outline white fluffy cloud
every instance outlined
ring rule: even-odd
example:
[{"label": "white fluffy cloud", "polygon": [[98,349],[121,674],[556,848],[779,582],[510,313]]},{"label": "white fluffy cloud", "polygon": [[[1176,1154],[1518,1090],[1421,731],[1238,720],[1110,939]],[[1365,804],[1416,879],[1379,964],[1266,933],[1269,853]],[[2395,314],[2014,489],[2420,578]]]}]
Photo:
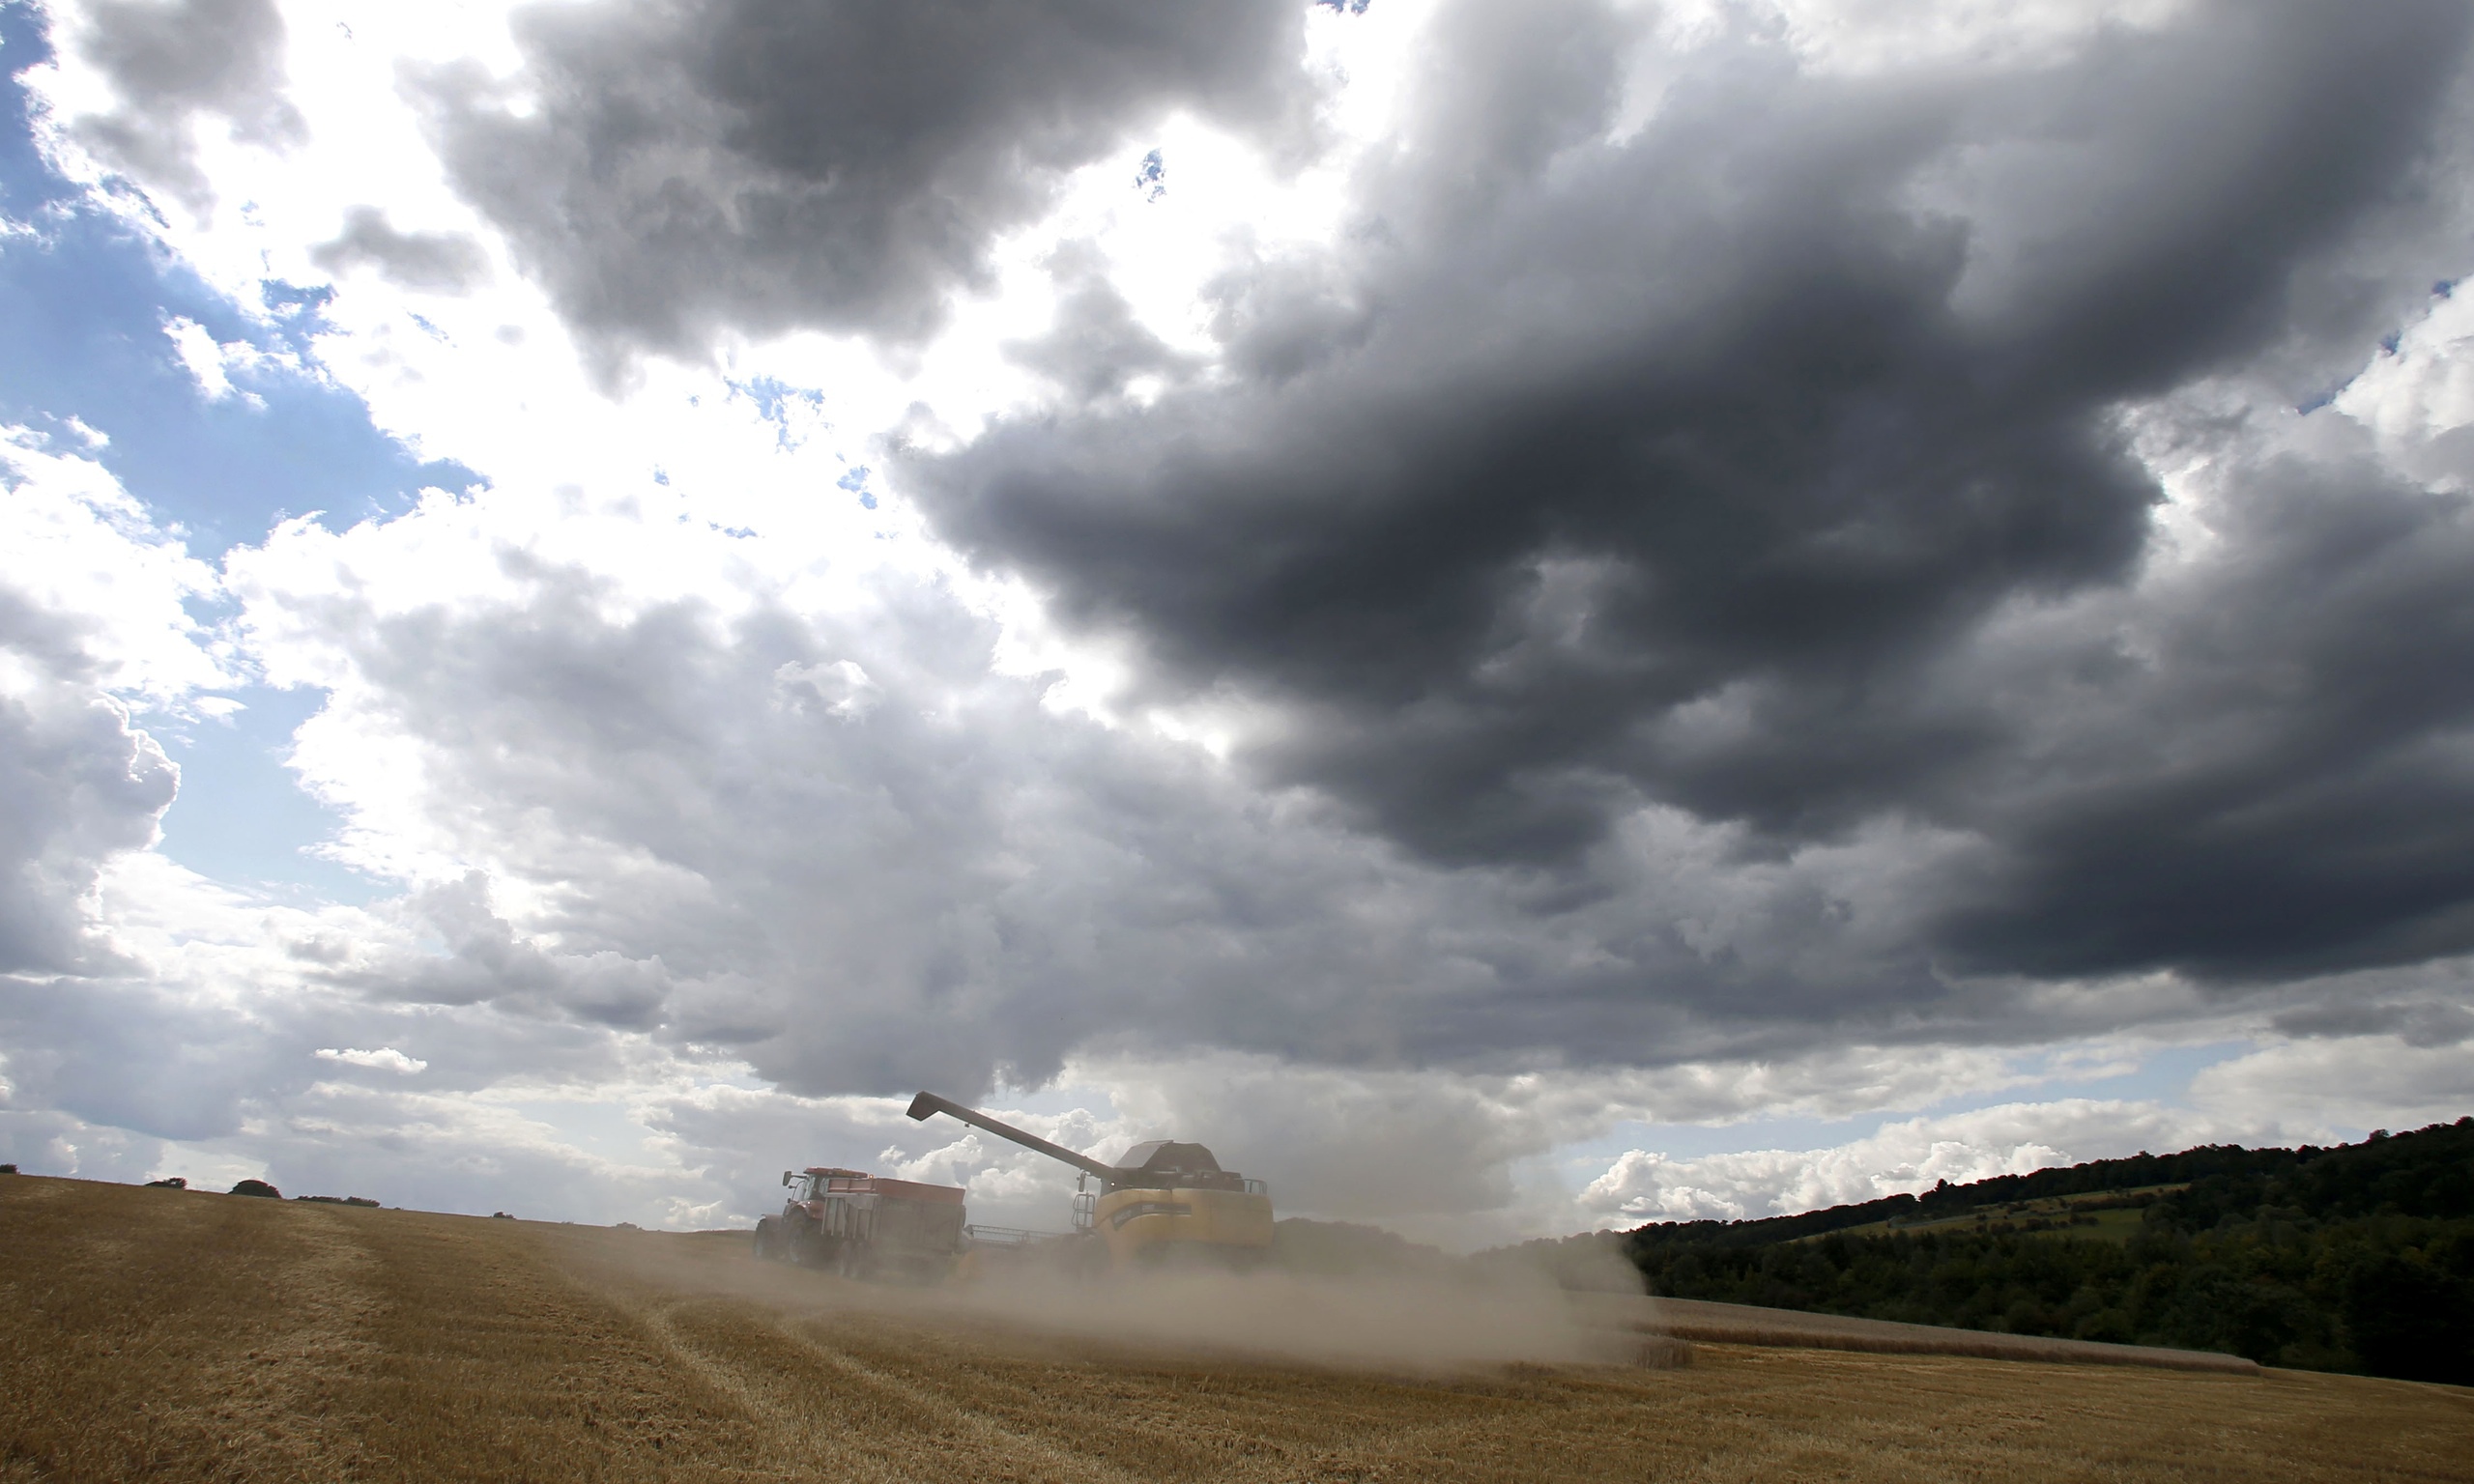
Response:
[{"label": "white fluffy cloud", "polygon": [[115,854],[147,846],[177,785],[177,772],[154,739],[132,722],[133,707],[178,714],[198,689],[226,681],[225,662],[183,604],[216,591],[216,574],[187,556],[83,450],[60,450],[27,428],[0,429],[0,973],[69,973],[113,960],[109,940],[93,932],[93,896],[101,871]]},{"label": "white fluffy cloud", "polygon": [[353,1066],[383,1069],[409,1074],[425,1070],[428,1064],[391,1047],[380,1047],[372,1049],[343,1048],[320,1048],[314,1053],[318,1058]]},{"label": "white fluffy cloud", "polygon": [[2413,1016],[2421,1026],[2445,1028],[2439,1044],[2417,1044],[2429,1032],[2277,1042],[2215,1062],[2192,1077],[2185,1102],[2077,1099],[2041,1102],[2010,1102],[1949,1115],[1891,1121],[1862,1138],[1826,1148],[1755,1150],[1682,1158],[1648,1150],[1627,1150],[1580,1192],[1578,1205],[1597,1221],[1742,1219],[1792,1213],[2037,1169],[2143,1153],[2167,1153],[2205,1143],[2331,1143],[2374,1127],[2403,1128],[2455,1120],[2474,1101],[2474,1075],[2461,1047],[2474,1017],[2462,1005],[2428,1006]]},{"label": "white fluffy cloud", "polygon": [[[1601,1217],[1629,1221],[1759,1218],[1928,1190],[1942,1180],[1955,1184],[2144,1151],[2172,1151],[2217,1140],[2228,1126],[2186,1110],[2144,1103],[2074,1099],[2057,1102],[2006,1104],[1963,1114],[1885,1123],[1877,1132],[1844,1145],[1815,1150],[1760,1150],[1678,1159],[1653,1151],[1627,1151],[1581,1193],[1581,1204]],[[2252,1140],[2275,1135],[2275,1127],[2245,1123],[2234,1130]]]}]

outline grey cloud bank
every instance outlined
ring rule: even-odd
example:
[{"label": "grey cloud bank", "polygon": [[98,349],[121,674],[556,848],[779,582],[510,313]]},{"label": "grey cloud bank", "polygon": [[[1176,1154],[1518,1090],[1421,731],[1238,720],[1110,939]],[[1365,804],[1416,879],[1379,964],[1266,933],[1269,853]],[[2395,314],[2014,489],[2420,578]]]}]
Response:
[{"label": "grey cloud bank", "polygon": [[1094,161],[1173,108],[1194,109],[1294,149],[1310,127],[1311,96],[1300,68],[1302,11],[1262,3],[1178,7],[1117,3],[990,7],[957,3],[801,5],[780,0],[647,0],[627,4],[532,9],[519,26],[528,67],[513,84],[533,106],[512,112],[498,87],[468,67],[425,75],[440,150],[460,190],[503,228],[586,343],[618,361],[642,350],[692,355],[722,328],[760,333],[815,327],[914,339],[938,324],[948,294],[985,281],[991,238],[1040,214],[1065,172]]},{"label": "grey cloud bank", "polygon": [[407,288],[455,292],[468,289],[487,276],[489,263],[476,243],[458,234],[398,231],[379,208],[361,206],[347,213],[341,233],[332,241],[311,249],[310,260],[331,272],[344,272],[366,265]]},{"label": "grey cloud bank", "polygon": [[[2171,969],[2213,980],[2271,979],[2464,951],[2470,809],[2451,740],[2468,722],[2463,495],[2401,479],[2366,448],[2286,430],[2290,409],[2340,384],[2462,263],[2462,7],[2204,6],[2156,33],[2102,30],[2058,62],[1976,74],[1815,77],[1757,28],[1703,50],[1637,133],[1608,138],[1618,99],[1608,14],[1450,10],[1410,144],[1369,170],[1358,230],[1334,260],[1227,284],[1229,361],[1254,374],[1171,393],[1152,408],[1027,420],[904,471],[945,532],[992,566],[1024,572],[1079,622],[1137,643],[1163,699],[1232,688],[1282,707],[1287,721],[1246,752],[1257,777],[1324,790],[1372,829],[1439,863],[1574,871],[1645,801],[1743,828],[1747,852],[1792,852],[1889,819],[1971,841],[1965,871],[1913,900],[1912,970],[2072,977]],[[2179,565],[2160,552],[2158,475],[2140,454],[2179,439],[2212,457],[2211,551]],[[2231,409],[2169,395],[2208,379],[2240,389]],[[1280,299],[1297,277],[1338,287],[1318,303]]]},{"label": "grey cloud bank", "polygon": [[122,97],[120,108],[80,121],[81,141],[104,159],[197,210],[213,197],[187,131],[198,115],[219,118],[237,137],[277,142],[299,135],[299,115],[282,97],[284,22],[273,0],[101,0],[85,7],[76,45],[100,67]]}]

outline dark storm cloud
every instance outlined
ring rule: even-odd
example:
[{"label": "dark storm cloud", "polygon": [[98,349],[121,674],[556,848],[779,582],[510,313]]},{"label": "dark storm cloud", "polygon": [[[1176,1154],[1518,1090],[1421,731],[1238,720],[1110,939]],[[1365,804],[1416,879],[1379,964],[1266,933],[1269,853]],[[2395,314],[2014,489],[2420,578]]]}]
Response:
[{"label": "dark storm cloud", "polygon": [[[2217,556],[2191,590],[2167,597],[2144,631],[2150,657],[2130,665],[2099,641],[2071,657],[2085,677],[2077,688],[2056,677],[2040,688],[2052,714],[2030,733],[2042,755],[1982,803],[2012,863],[1989,878],[1992,897],[1956,908],[1942,930],[1955,963],[2057,976],[2170,963],[2214,979],[2280,978],[2459,954],[2474,941],[2474,783],[2464,752],[2474,725],[2474,500],[2402,486],[2365,464],[2287,458],[2239,468]],[[2068,722],[2069,691],[2093,689],[2102,719]]]},{"label": "dark storm cloud", "polygon": [[[2459,617],[2474,568],[2460,509],[2335,462],[2256,461],[2238,482],[2229,556],[2180,597],[2137,596],[2160,491],[2129,448],[2118,409],[2237,369],[2271,408],[2339,384],[2463,248],[2430,236],[2466,45],[2465,7],[2206,7],[2163,32],[2104,31],[2066,56],[2009,72],[1825,78],[1749,30],[1696,54],[1638,133],[1610,142],[1625,28],[1585,4],[1549,17],[1473,4],[1447,14],[1409,142],[1364,180],[1364,219],[1333,258],[1276,263],[1223,286],[1231,386],[1195,384],[1146,410],[1021,422],[906,472],[943,530],[990,564],[1027,573],[1074,622],[1135,639],[1163,698],[1227,688],[1279,704],[1288,720],[1249,757],[1271,780],[1313,784],[1387,835],[1442,863],[1574,865],[1645,799],[1752,828],[1751,859],[1898,817],[1980,838],[1999,869],[1922,909],[1942,921],[1914,949],[1972,971],[2067,974],[2177,965],[2210,977],[2304,973],[2474,947],[2474,823],[2452,737],[2473,718],[2474,633]],[[1994,642],[2002,614],[2101,598],[2115,605],[2043,671]],[[2054,732],[2094,694],[2107,728],[2070,733],[2065,773]],[[2125,628],[2146,625],[2164,652],[2153,673],[2125,658]]]},{"label": "dark storm cloud", "polygon": [[1065,173],[1131,144],[1129,132],[1182,107],[1289,148],[1302,139],[1311,100],[1300,69],[1303,7],[1275,1],[1165,7],[1136,0],[989,6],[963,0],[811,4],[773,0],[632,0],[599,7],[538,7],[518,22],[534,109],[519,114],[477,72],[451,70],[423,77],[442,151],[458,188],[504,230],[575,328],[609,359],[647,350],[695,356],[717,330],[858,329],[902,340],[927,332],[953,289],[982,280],[990,238],[1039,214]]},{"label": "dark storm cloud", "polygon": [[[1690,940],[1630,900],[1546,909],[1525,878],[1429,871],[1300,806],[1274,807],[1189,748],[1122,733],[1042,703],[1049,678],[992,673],[995,627],[935,588],[890,583],[855,614],[818,616],[761,602],[736,618],[691,600],[626,609],[592,571],[509,553],[503,594],[379,615],[363,607],[360,570],[300,610],[350,661],[331,708],[355,729],[313,750],[341,759],[401,745],[424,759],[389,778],[492,873],[446,881],[408,898],[388,943],[302,941],[281,973],[380,1006],[454,1007],[722,1050],[797,1092],[894,1092],[1047,1078],[1078,1052],[1227,1047],[1329,1062],[1455,1061],[1532,1052],[1589,1060],[1686,1056],[1723,1042],[1696,1021],[1728,1014],[1726,992],[1798,982],[1797,956],[1820,953],[1842,970],[1824,1013],[1844,1022],[1916,1010],[1913,951],[1815,910],[1827,883],[1713,884],[1690,845],[1612,869],[1677,871],[1660,910],[1711,919]],[[1807,1022],[1816,1007],[1787,992],[1761,994],[1745,1013]],[[321,583],[356,558],[319,550],[283,564]],[[295,601],[256,589],[243,558],[253,626]]]},{"label": "dark storm cloud", "polygon": [[119,109],[76,121],[72,128],[79,140],[107,161],[196,207],[211,195],[193,157],[187,128],[200,113],[221,117],[238,137],[256,142],[281,142],[298,136],[302,121],[282,96],[284,25],[273,0],[94,0],[85,10],[85,27],[75,39],[76,49],[110,80],[122,102]]},{"label": "dark storm cloud", "polygon": [[2314,1006],[2275,1017],[2275,1027],[2287,1035],[2309,1037],[2338,1037],[2393,1034],[2409,1046],[2429,1048],[2454,1047],[2474,1039],[2474,1011],[2458,1004],[2375,1002]]}]

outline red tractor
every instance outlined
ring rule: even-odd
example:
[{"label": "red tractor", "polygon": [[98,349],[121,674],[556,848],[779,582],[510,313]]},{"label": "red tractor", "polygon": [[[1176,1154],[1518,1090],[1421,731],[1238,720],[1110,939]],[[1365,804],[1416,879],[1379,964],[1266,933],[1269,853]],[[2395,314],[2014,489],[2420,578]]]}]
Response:
[{"label": "red tractor", "polygon": [[757,1256],[829,1270],[853,1278],[934,1281],[946,1275],[968,1243],[964,1188],[889,1179],[843,1168],[812,1167],[802,1172],[784,1172],[783,1183],[791,1191],[781,1213],[759,1220],[754,1238]]}]

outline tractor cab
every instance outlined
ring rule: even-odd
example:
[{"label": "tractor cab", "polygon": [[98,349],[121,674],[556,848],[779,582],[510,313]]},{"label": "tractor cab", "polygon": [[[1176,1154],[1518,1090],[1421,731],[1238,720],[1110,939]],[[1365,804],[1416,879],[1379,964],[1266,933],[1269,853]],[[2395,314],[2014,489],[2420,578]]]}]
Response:
[{"label": "tractor cab", "polygon": [[847,1168],[822,1166],[782,1173],[789,1195],[781,1213],[759,1221],[756,1237],[757,1255],[859,1277],[899,1276],[924,1281],[943,1274],[966,1245],[964,1193],[962,1188],[899,1180]]}]

